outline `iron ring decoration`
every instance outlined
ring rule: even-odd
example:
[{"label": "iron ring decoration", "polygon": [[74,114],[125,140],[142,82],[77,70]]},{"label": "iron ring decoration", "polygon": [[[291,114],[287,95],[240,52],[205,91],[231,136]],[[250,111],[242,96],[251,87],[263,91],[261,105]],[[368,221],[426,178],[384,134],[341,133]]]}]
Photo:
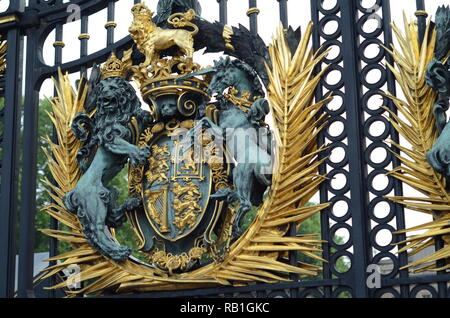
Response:
[{"label": "iron ring decoration", "polygon": [[[383,32],[382,22],[382,18],[377,14],[376,13],[372,13],[370,14],[366,14],[361,17],[357,23],[357,27],[358,33],[362,36],[367,39],[374,39],[379,37]],[[378,22],[378,26],[377,27],[374,31],[369,33],[364,31],[364,25],[368,20],[372,20],[372,19],[377,21]]]},{"label": "iron ring decoration", "polygon": [[378,11],[379,11],[380,8],[382,8],[382,0],[376,0],[374,4],[370,7],[367,8],[362,6],[362,1],[357,1],[357,6],[361,13],[362,12],[364,14],[372,14]]},{"label": "iron ring decoration", "polygon": [[323,50],[325,50],[331,47],[331,46],[335,46],[339,48],[339,53],[336,58],[330,59],[327,57],[324,58],[323,62],[325,62],[327,64],[334,64],[338,63],[343,60],[342,45],[342,43],[337,40],[331,40],[329,41],[323,45]]},{"label": "iron ring decoration", "polygon": [[392,261],[393,267],[391,272],[386,274],[381,274],[381,276],[387,278],[391,279],[395,277],[397,274],[399,270],[399,265],[398,260],[392,253],[388,252],[381,252],[374,256],[372,260],[372,264],[377,264],[384,258],[388,258]]},{"label": "iron ring decoration", "polygon": [[[328,41],[337,39],[341,34],[342,33],[341,24],[341,20],[339,17],[335,16],[325,16],[319,23],[318,31],[321,37]],[[326,34],[324,30],[326,24],[330,22],[333,21],[337,22],[337,28],[335,32],[331,34]]]},{"label": "iron ring decoration", "polygon": [[[344,84],[344,78],[343,73],[344,75],[344,70],[342,66],[338,65],[333,65],[329,67],[321,80],[321,82],[325,88],[329,90],[330,91],[335,91],[340,89],[343,88]],[[340,74],[340,78],[338,82],[334,84],[331,84],[327,82],[327,76],[334,71],[338,71]]]},{"label": "iron ring decoration", "polygon": [[[394,234],[392,233],[396,231],[391,225],[387,224],[381,224],[376,226],[375,226],[370,233],[370,237],[371,245],[375,248],[381,252],[386,252],[390,251],[395,248],[395,244],[397,240]],[[384,246],[381,245],[377,243],[376,239],[377,235],[383,230],[387,230],[391,233],[392,237],[391,242]]]},{"label": "iron ring decoration", "polygon": [[[394,204],[392,201],[382,197],[377,197],[369,203],[368,212],[369,210],[369,215],[371,219],[379,224],[387,224],[393,220],[395,216],[395,209]],[[378,204],[380,204],[381,203],[387,203],[389,206],[389,213],[384,217],[377,217],[375,213],[375,209]]]},{"label": "iron ring decoration", "polygon": [[336,15],[340,10],[340,5],[339,1],[336,1],[336,3],[334,7],[330,9],[325,9],[323,6],[323,1],[320,1],[319,5],[318,7],[320,12],[326,16],[329,15]]},{"label": "iron ring decoration", "polygon": [[[330,179],[330,182],[327,183],[328,190],[335,195],[343,195],[349,191],[350,190],[350,186],[349,177],[350,176],[349,171],[342,169],[336,169],[334,170],[328,174],[328,178]],[[334,176],[338,175],[341,174],[345,176],[346,180],[345,185],[342,187],[338,189],[333,188],[331,184],[331,181],[332,180]]]},{"label": "iron ring decoration", "polygon": [[[364,128],[365,133],[366,131],[366,137],[370,139],[373,142],[377,142],[381,140],[385,140],[389,137],[390,133],[390,125],[388,121],[384,116],[379,115],[377,116],[373,116],[369,118],[366,122]],[[383,133],[377,136],[370,133],[370,128],[375,122],[379,122],[383,123],[385,128],[384,129]]]},{"label": "iron ring decoration", "polygon": [[438,294],[437,292],[432,286],[426,285],[417,285],[411,290],[410,297],[412,298],[416,298],[416,297],[420,291],[424,291],[425,290],[431,293],[432,298],[438,298]]},{"label": "iron ring decoration", "polygon": [[[361,81],[363,85],[371,90],[377,90],[381,88],[386,82],[387,78],[386,70],[382,65],[378,64],[370,64],[365,66],[361,72]],[[369,83],[367,77],[370,74],[368,73],[374,70],[379,70],[381,75],[377,82],[373,83]]]},{"label": "iron ring decoration", "polygon": [[[330,230],[330,239],[328,243],[333,247],[337,249],[344,250],[346,250],[352,246],[353,246],[352,229],[350,225],[346,223],[338,223],[334,225],[333,225]],[[344,243],[343,244],[339,244],[332,239],[336,236],[336,232],[341,229],[344,229],[348,231],[349,235],[349,236],[348,240]]]},{"label": "iron ring decoration", "polygon": [[339,258],[343,257],[347,257],[350,261],[349,268],[344,272],[339,272],[336,268],[335,266],[330,266],[331,271],[338,277],[349,274],[352,270],[353,265],[353,261],[354,255],[350,252],[345,250],[343,251],[339,251],[335,253],[331,256],[330,264],[337,265],[337,262]]},{"label": "iron ring decoration", "polygon": [[[378,63],[382,61],[386,54],[385,50],[382,46],[381,47],[382,43],[379,38],[371,39],[373,38],[369,39],[365,39],[361,44],[359,47],[359,56],[365,63],[369,64],[374,63]],[[379,45],[379,50],[378,54],[374,57],[370,58],[365,55],[364,53],[368,46],[372,45],[374,44]]]},{"label": "iron ring decoration", "polygon": [[400,293],[394,288],[392,287],[389,287],[385,288],[377,289],[375,293],[375,298],[381,298],[386,295],[390,294],[394,297],[392,298],[399,298],[401,297]]},{"label": "iron ring decoration", "polygon": [[329,157],[326,164],[336,169],[342,168],[346,166],[348,163],[348,154],[347,156],[348,150],[348,146],[342,142],[336,142],[330,146],[330,154],[334,149],[338,148],[342,148],[343,149],[345,154],[343,159],[342,160],[338,162],[333,162]]},{"label": "iron ring decoration", "polygon": [[[344,222],[348,221],[351,217],[350,204],[351,203],[349,198],[344,195],[337,195],[339,196],[335,196],[331,199],[330,200],[331,204],[330,211],[330,218],[334,220],[336,222]],[[335,215],[333,212],[334,206],[339,202],[345,202],[347,205],[347,211],[344,215],[340,217]]]},{"label": "iron ring decoration", "polygon": [[337,100],[336,97],[339,97],[342,102],[341,106],[337,109],[336,110],[332,110],[328,107],[331,102],[330,100],[330,102],[326,104],[326,108],[325,110],[329,115],[334,116],[339,116],[346,111],[344,102],[345,98],[345,93],[340,90],[334,90],[333,93],[333,102]]},{"label": "iron ring decoration", "polygon": [[[384,105],[388,105],[389,103],[387,97],[383,95],[384,93],[383,91],[379,90],[369,90],[363,95],[362,100],[363,107],[365,111],[369,114],[373,116],[381,115],[386,111],[381,107]],[[372,97],[376,96],[378,95],[383,101],[381,106],[377,109],[370,109],[369,106],[369,102]]]},{"label": "iron ring decoration", "polygon": [[[377,196],[382,196],[386,195],[393,190],[394,186],[394,178],[386,174],[389,172],[386,170],[376,169],[371,172],[367,178],[367,186],[370,192]],[[387,178],[388,182],[388,183],[384,189],[379,190],[375,189],[373,184],[376,177],[381,175],[383,175]]]},{"label": "iron ring decoration", "polygon": [[[340,116],[336,116],[336,117],[331,118],[328,123],[328,130],[327,128],[324,132],[325,137],[329,139],[330,141],[334,142],[338,142],[344,140],[347,136],[347,132],[345,128],[346,126],[346,119]],[[342,123],[343,127],[342,133],[336,136],[332,136],[329,131],[333,124],[335,123],[338,122]]]},{"label": "iron ring decoration", "polygon": [[[381,142],[375,142],[369,145],[366,150],[365,153],[365,160],[368,165],[375,169],[383,169],[387,167],[392,161],[392,155],[388,148],[387,144],[384,144],[386,143],[379,141]],[[385,150],[386,152],[386,158],[382,161],[379,163],[375,163],[371,158],[372,153],[377,149],[381,149],[381,148]]]}]

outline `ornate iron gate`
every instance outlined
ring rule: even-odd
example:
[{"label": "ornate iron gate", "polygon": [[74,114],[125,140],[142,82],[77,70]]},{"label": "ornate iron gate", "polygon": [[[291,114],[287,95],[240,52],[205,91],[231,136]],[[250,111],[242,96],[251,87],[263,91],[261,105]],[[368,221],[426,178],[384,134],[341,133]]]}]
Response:
[{"label": "ornate iron gate", "polygon": [[[320,190],[321,202],[331,201],[333,205],[321,214],[322,237],[325,241],[323,257],[328,261],[324,266],[322,279],[309,281],[296,280],[290,283],[261,284],[244,287],[223,288],[139,295],[143,297],[159,297],[190,296],[194,297],[223,296],[248,297],[310,297],[329,298],[347,295],[354,297],[416,297],[424,290],[432,297],[449,297],[450,274],[439,272],[435,275],[411,276],[407,270],[399,270],[409,262],[406,253],[397,255],[393,245],[381,246],[376,239],[377,233],[387,230],[391,233],[406,228],[403,207],[384,198],[389,193],[402,196],[402,183],[390,177],[387,186],[381,190],[373,184],[376,177],[387,172],[386,168],[399,166],[398,158],[388,152],[384,162],[374,162],[370,155],[377,148],[390,148],[384,142],[388,137],[397,142],[399,137],[392,126],[383,115],[384,109],[370,109],[369,100],[387,90],[395,95],[396,85],[393,75],[381,63],[385,59],[392,63],[392,59],[383,48],[376,57],[365,56],[365,49],[371,44],[383,44],[387,46],[392,42],[390,8],[390,0],[377,0],[371,8],[364,7],[361,0],[337,0],[334,7],[325,9],[323,0],[311,0],[311,17],[316,27],[314,33],[314,47],[335,48],[338,53],[323,63],[332,65],[327,72],[340,73],[340,81],[330,84],[325,75],[316,96],[319,100],[331,91],[342,104],[326,108],[330,116],[330,125],[341,125],[343,129],[339,135],[332,135],[329,130],[322,134],[320,143],[329,143],[331,149],[338,148],[345,154],[340,162],[326,161],[321,168],[321,173],[328,173],[330,177],[340,176],[346,181],[344,187],[336,188],[331,181],[325,183]],[[7,42],[6,61],[7,66],[1,82],[0,93],[5,101],[0,114],[2,125],[1,138],[0,239],[0,297],[14,297],[16,251],[19,251],[18,274],[18,297],[32,296],[33,284],[33,256],[36,204],[38,117],[39,90],[44,80],[57,75],[58,66],[71,73],[78,72],[84,73],[95,63],[103,63],[112,51],[121,51],[131,47],[133,41],[128,37],[115,42],[115,0],[75,0],[65,3],[61,0],[31,0],[25,7],[25,0],[14,0],[6,11],[0,14],[0,33]],[[75,3],[80,10],[80,59],[66,63],[62,62],[63,40],[63,26],[72,12],[67,7]],[[100,10],[107,10],[107,48],[88,55],[89,32],[88,27],[89,17]],[[366,282],[370,265],[377,264],[384,258],[391,259],[393,270],[381,278],[381,286],[369,288]],[[55,62],[53,66],[46,65],[43,58],[44,40],[55,29]],[[248,18],[251,31],[257,33],[257,0],[249,0]],[[416,1],[419,30],[425,31],[425,1]],[[227,24],[227,7],[233,1],[217,0],[221,23]],[[280,19],[284,26],[288,26],[288,0],[278,0],[280,9]],[[349,238],[344,244],[333,241],[333,235],[340,229],[348,230]],[[368,19],[374,19],[380,23],[374,32],[367,33],[362,26]],[[385,203],[389,206],[389,213],[382,218],[375,214],[375,206]],[[385,126],[384,134],[373,136],[370,128],[375,122]],[[344,258],[352,265],[342,274],[336,267],[337,261]],[[378,70],[382,76],[376,83],[369,82],[366,75],[372,70]],[[325,32],[325,25],[333,20],[337,25],[336,31],[331,34]],[[52,238],[50,256],[57,255],[57,242]],[[392,243],[403,241],[405,236],[395,234]],[[384,103],[395,113],[395,107],[384,97]],[[346,213],[336,213],[337,207],[346,207]],[[57,230],[59,224],[53,219],[52,227]],[[16,238],[20,232],[20,245]],[[27,45],[24,52],[24,37]]]}]

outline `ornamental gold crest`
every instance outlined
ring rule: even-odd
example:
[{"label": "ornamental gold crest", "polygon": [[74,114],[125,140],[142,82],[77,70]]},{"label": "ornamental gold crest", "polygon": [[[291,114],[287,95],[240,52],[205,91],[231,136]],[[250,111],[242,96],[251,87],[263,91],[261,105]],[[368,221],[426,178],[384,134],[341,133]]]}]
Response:
[{"label": "ornamental gold crest", "polygon": [[[273,43],[268,46],[256,35],[246,30],[208,22],[200,17],[201,9],[196,1],[178,1],[184,3],[184,12],[167,12],[160,3],[156,16],[145,4],[137,4],[132,8],[133,21],[129,31],[135,45],[127,51],[114,53],[101,67],[94,67],[90,79],[81,80],[76,90],[72,89],[68,76],[61,73],[55,84],[59,95],[51,100],[53,108],[52,119],[58,131],[58,143],[50,143],[49,164],[57,184],[52,185],[54,203],[44,209],[68,227],[67,231],[43,231],[49,235],[71,244],[72,250],[56,257],[59,263],[46,269],[44,279],[75,263],[81,267],[80,280],[87,283],[73,294],[100,294],[107,289],[119,293],[180,289],[224,285],[243,285],[255,282],[276,282],[289,280],[290,274],[316,275],[320,267],[303,263],[293,264],[287,258],[290,251],[297,251],[320,261],[321,241],[313,235],[291,235],[308,218],[329,205],[306,205],[325,178],[318,173],[319,157],[324,148],[317,148],[317,137],[327,120],[321,109],[331,98],[314,103],[314,92],[322,74],[313,72],[328,52],[314,54],[309,45],[313,25],[308,25],[301,39],[298,32],[280,28]],[[124,167],[128,167],[128,199],[117,204],[118,190],[109,184]],[[115,228],[131,227],[138,244],[139,258],[115,237]],[[204,48],[226,54],[209,67],[195,62],[194,53]],[[256,215],[248,228],[242,225],[243,218],[256,210]],[[66,287],[64,282],[51,288]]]}]

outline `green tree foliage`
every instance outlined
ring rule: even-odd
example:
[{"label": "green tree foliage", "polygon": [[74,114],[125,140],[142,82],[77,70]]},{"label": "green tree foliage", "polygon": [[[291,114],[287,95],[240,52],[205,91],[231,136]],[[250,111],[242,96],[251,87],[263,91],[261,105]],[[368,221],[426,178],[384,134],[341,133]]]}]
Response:
[{"label": "green tree foliage", "polygon": [[[317,214],[305,221],[301,226],[297,234],[317,234],[320,236],[321,233],[320,214]],[[335,265],[336,270],[342,273],[347,272],[349,268],[349,264],[348,264],[342,259],[338,259],[338,261]],[[300,252],[298,258],[300,262],[304,262],[316,265],[321,265],[319,261],[313,259],[301,253]],[[332,239],[338,244],[344,244],[344,237],[336,236]],[[310,279],[321,279],[322,275],[318,276]],[[332,253],[336,250],[332,249]]]},{"label": "green tree foliage", "polygon": [[[321,235],[321,227],[320,214],[317,214],[305,221],[298,230],[298,234],[314,234]],[[336,271],[343,273],[347,272],[350,268],[350,264],[345,261],[341,258],[339,258],[336,263],[331,266],[335,266]],[[298,253],[298,261],[319,266],[323,266],[320,262],[305,255],[301,253]],[[321,274],[317,276],[309,276],[304,278],[304,280],[319,280],[323,278],[323,273],[319,273]],[[333,239],[338,245],[344,244],[344,238],[336,235]],[[350,293],[346,292],[342,292],[337,298],[351,298]],[[331,248],[331,253],[335,252],[335,248]],[[312,205],[315,203],[310,203],[307,205]]]},{"label": "green tree foliage", "polygon": [[[51,121],[46,112],[51,112],[51,103],[46,98],[40,101],[38,117],[39,116],[38,134],[39,138],[38,143],[37,172],[37,190],[36,188],[37,211],[35,219],[35,227],[37,230],[50,228],[50,216],[41,210],[43,207],[51,202],[50,197],[43,182],[45,178],[51,180],[51,174],[48,168],[48,161],[42,149],[43,148],[47,148],[47,144],[42,140],[46,136],[52,137],[53,133],[53,126]],[[36,230],[35,243],[35,252],[45,252],[49,250],[49,237]]]},{"label": "green tree foliage", "polygon": [[[117,229],[115,231],[116,238],[120,244],[130,247],[132,250],[132,255],[143,261],[147,261],[145,255],[139,251],[136,237],[131,227],[127,222],[124,225]],[[123,203],[128,197],[128,168],[126,165],[119,174],[111,181],[110,185],[118,189],[119,193],[117,204]]]}]

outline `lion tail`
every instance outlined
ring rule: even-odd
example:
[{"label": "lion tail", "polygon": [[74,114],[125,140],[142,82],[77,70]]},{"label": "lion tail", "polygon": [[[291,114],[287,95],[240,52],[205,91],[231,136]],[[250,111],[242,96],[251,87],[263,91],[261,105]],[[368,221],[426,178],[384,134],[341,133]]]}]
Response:
[{"label": "lion tail", "polygon": [[196,15],[196,12],[192,9],[191,9],[184,13],[176,13],[172,14],[168,19],[167,22],[172,25],[176,28],[182,28],[189,27],[193,29],[194,30],[190,31],[193,36],[195,36],[199,31],[199,30],[198,26],[191,22],[193,21]]}]

